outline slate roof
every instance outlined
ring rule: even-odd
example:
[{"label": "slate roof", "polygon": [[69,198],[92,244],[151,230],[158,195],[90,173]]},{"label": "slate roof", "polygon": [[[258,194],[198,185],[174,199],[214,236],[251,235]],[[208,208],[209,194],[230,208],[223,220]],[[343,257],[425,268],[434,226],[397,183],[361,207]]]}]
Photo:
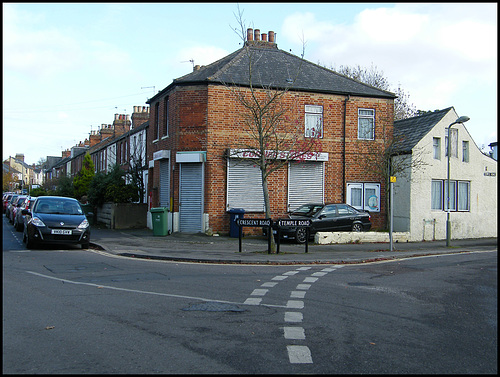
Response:
[{"label": "slate roof", "polygon": [[[328,93],[383,98],[396,98],[393,93],[375,88],[342,75],[338,73],[305,60],[277,48],[249,45],[249,50],[252,57],[252,85],[262,87],[285,88],[290,86],[290,90]],[[249,86],[249,58],[245,47],[217,61],[176,79],[168,86],[147,102],[151,103],[155,97],[160,96],[171,88],[178,85],[201,84],[224,84],[228,85],[235,84],[239,86]],[[296,82],[292,84],[289,80],[293,80],[299,71]]]},{"label": "slate roof", "polygon": [[397,121],[394,122],[394,138],[395,142],[394,151],[397,153],[410,153],[415,146],[427,133],[431,131],[434,127],[453,107],[449,107],[445,109],[436,111],[422,115]]}]

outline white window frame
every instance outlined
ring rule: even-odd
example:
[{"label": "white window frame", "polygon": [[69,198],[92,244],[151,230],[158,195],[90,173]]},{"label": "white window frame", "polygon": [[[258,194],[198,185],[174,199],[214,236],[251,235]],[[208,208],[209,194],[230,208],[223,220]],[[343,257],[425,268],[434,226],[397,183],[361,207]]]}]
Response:
[{"label": "white window frame", "polygon": [[464,162],[468,163],[469,161],[469,149],[470,151],[469,145],[470,147],[469,141],[462,141],[462,162]]},{"label": "white window frame", "polygon": [[441,159],[441,138],[435,137],[433,139],[433,158],[439,160]]},{"label": "white window frame", "polygon": [[[450,180],[450,212],[470,212],[470,193],[471,185],[470,181],[464,181]],[[447,201],[447,179],[442,180],[431,180],[431,211],[447,211],[448,206]],[[436,186],[435,190],[432,186]],[[434,196],[439,194],[439,197]]]},{"label": "white window frame", "polygon": [[[305,137],[318,138],[323,138],[323,106],[317,105],[305,105]],[[314,127],[315,124],[318,127]]]},{"label": "white window frame", "polygon": [[[357,209],[364,210],[371,212],[380,212],[380,207],[381,201],[380,197],[381,189],[381,183],[371,183],[351,182],[347,184],[347,191],[346,200],[348,204]],[[354,190],[358,190],[361,188],[362,191],[361,205],[352,202],[353,198],[352,191]]]},{"label": "white window frame", "polygon": [[[371,109],[359,108],[358,111],[358,139],[363,140],[375,140],[375,110]],[[371,121],[371,125],[362,124],[362,123],[369,122]],[[370,130],[367,129],[370,128]]]}]

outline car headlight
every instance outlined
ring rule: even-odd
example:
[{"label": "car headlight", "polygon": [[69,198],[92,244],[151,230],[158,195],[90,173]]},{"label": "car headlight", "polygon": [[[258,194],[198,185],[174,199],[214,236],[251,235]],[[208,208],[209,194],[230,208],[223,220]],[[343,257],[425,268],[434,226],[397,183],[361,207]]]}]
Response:
[{"label": "car headlight", "polygon": [[33,217],[31,220],[31,222],[34,226],[41,227],[45,227],[45,225],[42,220],[37,217]]},{"label": "car headlight", "polygon": [[77,228],[80,229],[84,229],[89,227],[89,223],[87,219],[83,220]]}]

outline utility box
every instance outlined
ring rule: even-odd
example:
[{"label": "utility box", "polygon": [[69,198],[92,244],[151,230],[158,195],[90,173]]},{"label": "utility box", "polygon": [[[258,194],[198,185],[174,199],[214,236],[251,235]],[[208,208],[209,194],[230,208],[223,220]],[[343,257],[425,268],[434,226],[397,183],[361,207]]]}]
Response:
[{"label": "utility box", "polygon": [[230,218],[230,237],[239,238],[239,225],[235,221],[239,218],[244,218],[244,216],[245,210],[240,208],[232,208],[229,210]]},{"label": "utility box", "polygon": [[153,232],[154,236],[168,236],[168,209],[165,207],[158,207],[156,208],[151,208],[150,213],[151,211],[152,218]]}]

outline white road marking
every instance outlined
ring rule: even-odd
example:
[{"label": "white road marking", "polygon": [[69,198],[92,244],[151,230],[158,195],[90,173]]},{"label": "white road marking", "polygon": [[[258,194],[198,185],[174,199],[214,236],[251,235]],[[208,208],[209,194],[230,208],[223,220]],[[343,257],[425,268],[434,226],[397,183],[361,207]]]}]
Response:
[{"label": "white road marking", "polygon": [[304,298],[306,293],[305,291],[292,291],[290,297],[293,298]]},{"label": "white road marking", "polygon": [[305,283],[313,283],[317,281],[318,279],[319,278],[311,277],[307,277],[302,281]]},{"label": "white road marking", "polygon": [[308,290],[311,286],[311,284],[298,284],[296,288],[297,289],[304,290]]},{"label": "white road marking", "polygon": [[287,275],[288,276],[297,274],[301,271],[289,271],[284,273],[283,274],[283,275]]},{"label": "white road marking", "polygon": [[265,287],[273,287],[277,285],[279,283],[275,282],[268,282],[264,283],[260,286]]},{"label": "white road marking", "polygon": [[284,318],[285,322],[293,322],[297,323],[298,322],[302,322],[303,318],[303,314],[300,312],[285,312],[285,316]]},{"label": "white road marking", "polygon": [[276,276],[271,279],[271,280],[275,280],[280,281],[284,280],[289,276],[285,276],[281,275],[280,276]]},{"label": "white road marking", "polygon": [[284,335],[285,339],[304,340],[305,338],[305,333],[303,328],[301,327],[284,327]]},{"label": "white road marking", "polygon": [[310,350],[307,346],[288,345],[287,347],[290,363],[300,364],[313,363]]},{"label": "white road marking", "polygon": [[304,309],[304,303],[303,301],[293,300],[288,300],[287,303],[286,308]]},{"label": "white road marking", "polygon": [[67,279],[58,278],[42,274],[31,271],[25,271],[28,273],[37,276],[45,278],[63,282],[71,284],[89,286],[104,289],[108,289],[127,292],[143,294],[155,295],[159,296],[185,299],[196,300],[207,302],[215,302],[232,304],[239,305],[260,305],[268,307],[286,308],[285,306],[281,305],[260,304],[262,298],[249,298],[243,303],[221,300],[210,299],[199,297],[180,295],[138,290],[115,287],[91,283],[81,282],[72,281]]},{"label": "white road marking", "polygon": [[328,273],[326,272],[316,272],[310,275],[312,276],[321,277],[326,275]]},{"label": "white road marking", "polygon": [[263,296],[270,290],[266,289],[254,289],[254,291],[250,294],[253,296]]},{"label": "white road marking", "polygon": [[302,271],[311,269],[311,267],[299,267],[301,268],[297,268],[297,270]]}]

